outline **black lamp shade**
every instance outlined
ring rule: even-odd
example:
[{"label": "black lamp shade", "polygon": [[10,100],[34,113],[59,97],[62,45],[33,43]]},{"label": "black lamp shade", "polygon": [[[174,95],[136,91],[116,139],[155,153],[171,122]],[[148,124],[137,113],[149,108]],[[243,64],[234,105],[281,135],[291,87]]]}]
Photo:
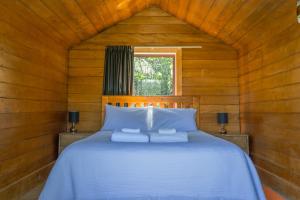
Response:
[{"label": "black lamp shade", "polygon": [[77,111],[70,111],[69,114],[69,122],[74,123],[78,123],[79,121],[79,112]]},{"label": "black lamp shade", "polygon": [[224,124],[228,123],[228,113],[217,113],[217,119],[219,124]]}]

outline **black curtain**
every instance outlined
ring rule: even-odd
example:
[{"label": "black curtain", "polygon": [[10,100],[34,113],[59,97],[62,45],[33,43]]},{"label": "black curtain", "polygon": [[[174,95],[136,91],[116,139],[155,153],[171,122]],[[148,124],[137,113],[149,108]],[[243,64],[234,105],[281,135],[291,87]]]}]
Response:
[{"label": "black curtain", "polygon": [[107,46],[105,52],[105,57],[104,76],[103,95],[132,95],[133,79],[134,56],[134,49],[130,46]]}]

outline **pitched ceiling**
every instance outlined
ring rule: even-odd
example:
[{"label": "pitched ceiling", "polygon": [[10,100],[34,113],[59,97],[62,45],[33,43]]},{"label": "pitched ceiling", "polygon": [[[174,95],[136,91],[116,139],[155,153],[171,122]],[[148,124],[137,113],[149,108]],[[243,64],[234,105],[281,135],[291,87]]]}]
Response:
[{"label": "pitched ceiling", "polygon": [[[8,9],[20,15],[31,23],[44,31],[51,32],[51,36],[68,47],[77,44],[81,41],[85,40],[122,20],[126,19],[150,6],[156,6],[171,14],[216,37],[221,39],[227,43],[240,50],[244,50],[257,47],[262,41],[267,40],[269,36],[296,22],[296,6],[294,0],[197,0],[15,0],[13,1],[0,1],[0,9]],[[280,21],[285,23],[273,23]]]}]

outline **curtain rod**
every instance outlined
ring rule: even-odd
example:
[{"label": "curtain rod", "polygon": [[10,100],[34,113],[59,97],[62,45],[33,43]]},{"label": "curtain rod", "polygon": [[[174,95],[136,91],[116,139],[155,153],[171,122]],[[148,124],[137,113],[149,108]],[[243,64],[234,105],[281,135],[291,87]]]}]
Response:
[{"label": "curtain rod", "polygon": [[136,45],[132,47],[137,48],[202,48],[202,46],[198,45],[193,46],[189,45],[190,46],[185,45],[179,46],[138,46]]}]

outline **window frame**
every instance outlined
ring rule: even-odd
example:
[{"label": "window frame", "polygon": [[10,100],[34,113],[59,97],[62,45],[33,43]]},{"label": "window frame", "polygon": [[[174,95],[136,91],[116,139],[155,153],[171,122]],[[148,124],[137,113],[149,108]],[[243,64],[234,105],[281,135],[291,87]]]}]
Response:
[{"label": "window frame", "polygon": [[177,47],[172,48],[168,47],[134,47],[134,56],[147,57],[170,57],[174,56],[173,63],[173,94],[168,96],[181,96],[182,94],[182,53],[181,48]]},{"label": "window frame", "polygon": [[[176,54],[172,53],[173,54],[169,53],[170,54],[162,53],[154,53],[156,54],[150,53],[138,53],[136,54],[135,52],[134,57],[154,57],[158,58],[162,57],[173,58],[173,67],[172,71],[173,80],[172,80],[173,82],[172,87],[173,85],[172,94],[167,96],[175,96],[176,90],[176,86],[175,82],[176,80],[175,76],[176,60]],[[156,95],[159,96],[165,96],[163,95]]]}]

